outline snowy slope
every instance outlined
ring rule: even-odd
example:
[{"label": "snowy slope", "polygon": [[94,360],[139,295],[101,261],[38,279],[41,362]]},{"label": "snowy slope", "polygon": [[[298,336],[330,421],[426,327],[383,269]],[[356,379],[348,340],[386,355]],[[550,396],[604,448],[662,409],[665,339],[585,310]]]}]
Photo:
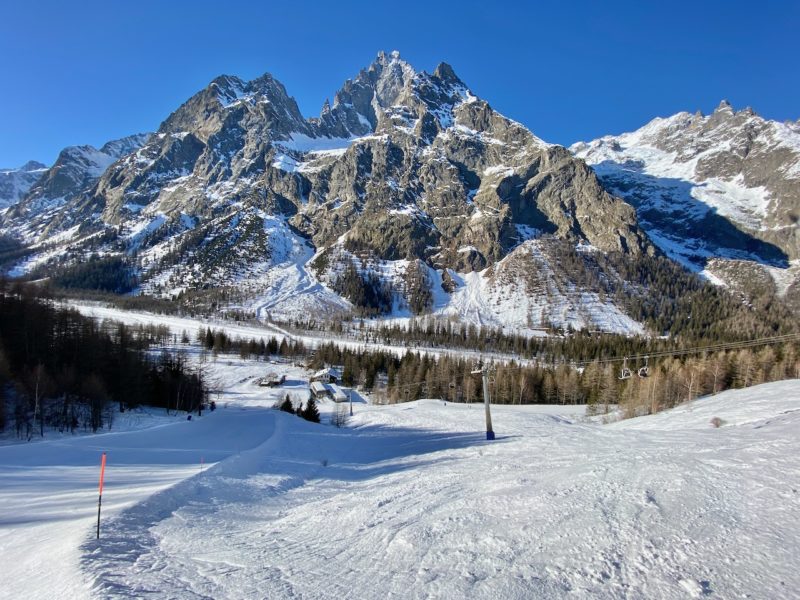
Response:
[{"label": "snowy slope", "polygon": [[[442,286],[442,271],[423,265],[433,300],[429,311],[433,317],[456,318],[461,322],[478,326],[507,327],[523,335],[540,335],[543,328],[549,327],[599,330],[629,335],[644,333],[644,326],[628,316],[610,300],[601,298],[597,292],[574,284],[562,273],[559,265],[547,252],[547,244],[540,240],[530,240],[523,243],[492,267],[467,273],[447,270],[455,287],[448,293]],[[361,260],[342,249],[340,243],[330,255],[331,262],[340,261],[319,277],[313,273],[313,263],[320,254],[296,253],[286,262],[242,283],[243,288],[254,292],[255,299],[245,305],[260,318],[269,317],[279,321],[307,320],[310,314],[319,317],[352,309],[352,305],[332,291],[333,281],[343,265],[352,262],[360,273],[373,275],[392,288],[395,297],[391,313],[383,316],[381,320],[393,323],[403,323],[414,316],[409,307],[405,278],[410,260]],[[295,238],[295,245],[305,246]]]},{"label": "snowy slope", "polygon": [[19,201],[45,172],[47,169],[44,164],[34,161],[30,161],[21,167],[9,169],[0,169],[0,210],[4,209]]},{"label": "snowy slope", "polygon": [[[175,597],[179,598],[350,597],[524,598],[597,597],[687,598],[700,596],[789,598],[800,585],[795,563],[800,546],[800,439],[800,381],[780,382],[700,400],[670,412],[606,426],[583,420],[579,407],[492,407],[497,441],[484,440],[482,406],[447,405],[433,399],[395,406],[356,405],[356,414],[346,429],[312,424],[266,409],[282,393],[306,394],[298,382],[301,372],[289,367],[287,390],[266,390],[251,383],[266,366],[223,356],[209,366],[224,391],[218,412],[149,429],[0,447],[0,556],[5,566],[2,594],[8,597]],[[110,452],[102,541],[92,540],[97,465],[101,449]],[[717,415],[727,423],[715,430],[708,422]],[[200,473],[199,459],[217,463]],[[48,566],[49,577],[39,576],[45,560]]]},{"label": "snowy slope", "polygon": [[[749,261],[766,266],[764,272],[775,276],[776,282],[785,277],[791,261],[800,257],[797,217],[800,212],[800,125],[791,122],[781,123],[764,119],[747,107],[737,112],[724,100],[711,115],[683,112],[664,118],[657,118],[636,131],[574,144],[570,150],[591,165],[607,189],[635,206],[640,222],[652,240],[670,257],[697,271],[703,271],[711,259]],[[703,272],[716,284],[726,279],[725,270],[709,269]]]},{"label": "snowy slope", "polygon": [[559,272],[560,266],[544,252],[545,247],[541,241],[533,240],[524,243],[508,256],[497,263],[494,268],[479,272],[451,274],[457,287],[452,294],[442,294],[446,298],[435,309],[435,315],[457,315],[463,322],[496,327],[509,327],[520,333],[536,332],[545,327],[596,329],[629,335],[644,333],[644,326],[629,317],[610,301],[601,299],[597,292],[576,286]]}]

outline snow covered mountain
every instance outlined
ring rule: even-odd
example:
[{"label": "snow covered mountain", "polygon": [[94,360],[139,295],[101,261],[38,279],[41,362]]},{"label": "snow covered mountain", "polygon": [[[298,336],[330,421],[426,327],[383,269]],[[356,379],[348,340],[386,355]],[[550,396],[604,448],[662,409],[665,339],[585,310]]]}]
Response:
[{"label": "snow covered mountain", "polygon": [[98,149],[88,145],[68,147],[61,151],[55,163],[50,168],[40,168],[35,182],[19,197],[17,202],[11,203],[6,217],[7,222],[18,224],[14,232],[24,240],[42,239],[58,228],[58,214],[60,210],[94,184],[112,163],[140,147],[146,142],[151,134],[139,134],[108,142]]},{"label": "snow covered mountain", "polygon": [[[137,270],[144,293],[171,296],[217,290],[231,303],[284,317],[346,312],[355,305],[400,316],[429,311],[464,317],[471,312],[476,323],[537,328],[547,324],[638,330],[642,327],[597,293],[563,277],[560,283],[522,285],[514,281],[525,272],[543,270],[550,245],[567,239],[573,255],[586,258],[593,252],[650,253],[654,250],[630,206],[607,193],[582,161],[575,160],[565,148],[546,143],[475,96],[445,62],[431,73],[417,72],[396,53],[382,53],[324,104],[319,117],[305,119],[281,83],[268,74],[249,82],[221,75],[173,112],[149,139],[139,137],[116,153],[70,148],[31,191],[3,217],[2,230],[30,248],[30,253],[11,272],[46,275],[49,269],[80,265],[89,255],[122,256]],[[515,304],[513,316],[501,307]]]},{"label": "snow covered mountain", "polygon": [[17,202],[23,197],[42,175],[47,168],[45,165],[36,161],[30,161],[18,168],[0,169],[0,210],[1,210]]},{"label": "snow covered mountain", "polygon": [[[28,247],[28,254],[12,266],[12,273],[42,276],[83,266],[88,257],[121,257],[125,268],[137,272],[140,292],[166,297],[205,298],[281,318],[342,314],[356,307],[382,315],[405,316],[429,312],[481,324],[531,330],[550,325],[628,332],[643,330],[618,301],[632,292],[618,268],[598,269],[597,256],[651,257],[656,250],[638,220],[643,219],[657,242],[665,235],[639,200],[622,201],[605,190],[592,170],[563,147],[548,144],[474,95],[444,62],[431,73],[417,71],[396,53],[382,53],[324,104],[319,117],[305,118],[282,84],[268,74],[248,82],[232,76],[219,76],[168,116],[152,137],[137,136],[117,150],[68,149],[33,189],[1,218],[2,232]],[[735,258],[762,257],[781,267],[787,254],[770,241],[748,242]],[[765,216],[764,227],[777,227]]]},{"label": "snow covered mountain", "polygon": [[786,292],[788,281],[797,281],[800,274],[800,234],[797,227],[800,214],[800,122],[781,123],[764,119],[748,108],[737,112],[724,100],[711,115],[682,112],[667,118],[657,118],[635,132],[575,144],[570,148],[574,155],[587,161],[610,192],[624,198],[636,207],[640,223],[654,242],[669,256],[696,270],[705,270],[710,277],[733,284],[756,265],[773,276],[777,290]]}]

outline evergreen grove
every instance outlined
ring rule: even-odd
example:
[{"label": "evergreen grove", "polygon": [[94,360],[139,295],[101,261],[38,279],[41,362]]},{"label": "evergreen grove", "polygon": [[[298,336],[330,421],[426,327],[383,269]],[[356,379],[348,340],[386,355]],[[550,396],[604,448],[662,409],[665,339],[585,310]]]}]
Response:
[{"label": "evergreen grove", "polygon": [[77,311],[55,307],[47,302],[25,295],[18,287],[15,291],[0,290],[0,432],[9,427],[20,437],[44,436],[46,430],[73,431],[83,429],[94,431],[111,426],[114,413],[141,405],[149,405],[173,410],[198,411],[206,398],[206,387],[201,373],[190,370],[181,354],[164,351],[154,352],[150,348],[163,346],[170,337],[167,327],[149,326],[131,328],[118,323],[102,322],[80,315]]}]

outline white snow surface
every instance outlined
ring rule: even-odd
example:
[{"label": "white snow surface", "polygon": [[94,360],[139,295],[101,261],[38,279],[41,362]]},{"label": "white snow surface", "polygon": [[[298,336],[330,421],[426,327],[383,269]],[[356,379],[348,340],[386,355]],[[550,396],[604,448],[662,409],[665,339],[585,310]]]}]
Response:
[{"label": "white snow surface", "polygon": [[[577,290],[574,285],[565,286],[558,282],[552,266],[542,250],[542,245],[536,239],[528,239],[490,269],[467,273],[449,272],[457,287],[450,295],[442,290],[441,273],[428,268],[434,296],[432,313],[437,316],[450,317],[457,316],[462,322],[479,326],[503,327],[522,335],[541,335],[544,328],[551,325],[556,327],[610,331],[626,335],[644,334],[645,327],[625,314],[609,300],[600,298],[597,293]],[[518,230],[521,238],[536,235],[535,229],[522,227]],[[541,285],[529,282],[525,276],[530,272],[537,272]],[[458,252],[469,252],[475,248],[464,245]]]},{"label": "white snow surface", "polygon": [[[392,406],[370,405],[355,393],[355,414],[345,428],[312,424],[268,408],[286,392],[305,399],[308,373],[286,364],[269,365],[223,355],[206,366],[220,393],[217,411],[196,418],[143,416],[144,423],[125,421],[103,435],[51,436],[43,441],[0,445],[0,556],[5,567],[0,597],[24,598],[387,598],[591,598],[792,597],[800,587],[796,562],[800,539],[800,380],[779,382],[700,399],[665,413],[607,425],[582,418],[582,406],[492,406],[496,441],[485,441],[483,407],[428,400]],[[100,542],[94,536],[100,452],[108,452]],[[285,388],[269,390],[254,385],[254,379],[276,369],[288,375]],[[323,422],[335,408],[331,402],[322,402]],[[713,416],[723,420],[719,429],[709,424]]]},{"label": "white snow surface", "polygon": [[24,167],[11,169],[0,169],[0,210],[4,209],[18,202],[47,170],[45,167],[39,168],[29,168]]},{"label": "white snow surface", "polygon": [[[441,272],[426,266],[434,301],[431,310],[433,315],[445,318],[458,317],[462,322],[479,326],[506,327],[522,335],[540,335],[543,327],[550,326],[579,329],[586,328],[630,335],[644,333],[644,326],[628,316],[610,301],[593,292],[582,292],[573,285],[566,287],[556,282],[554,272],[536,240],[528,240],[494,266],[493,271],[504,276],[489,277],[490,271],[459,273],[451,270],[450,274],[457,287],[452,293],[443,292]],[[310,248],[304,246],[256,280],[251,278],[242,285],[258,284],[258,290],[253,301],[245,306],[260,317],[283,321],[306,320],[310,315],[331,316],[345,313],[352,308],[348,302],[335,294],[324,282],[318,280],[310,266],[316,257]],[[370,271],[391,285],[396,293],[393,311],[380,320],[398,323],[413,317],[402,295],[405,286],[404,277],[409,262],[405,260],[373,260],[359,268]],[[541,288],[525,284],[524,272],[534,268],[546,282]],[[413,204],[392,209],[395,213],[418,217],[422,214]],[[520,230],[521,238],[536,234],[534,229]],[[471,245],[457,249],[465,253],[475,249]],[[345,256],[351,256],[338,245],[335,250]],[[293,236],[286,232],[287,239]]]},{"label": "white snow surface", "polygon": [[589,143],[572,145],[571,149],[576,157],[584,159],[600,175],[624,175],[635,180],[641,178],[652,188],[662,194],[663,209],[668,210],[676,199],[688,196],[706,207],[695,206],[694,211],[711,210],[749,228],[757,230],[763,227],[762,222],[767,214],[770,198],[767,188],[746,186],[741,175],[729,180],[714,177],[701,179],[695,173],[698,162],[707,154],[714,154],[721,151],[721,147],[715,147],[688,160],[681,160],[675,152],[667,152],[648,144],[648,133],[652,134],[653,123],[637,131],[616,136],[607,136]]}]

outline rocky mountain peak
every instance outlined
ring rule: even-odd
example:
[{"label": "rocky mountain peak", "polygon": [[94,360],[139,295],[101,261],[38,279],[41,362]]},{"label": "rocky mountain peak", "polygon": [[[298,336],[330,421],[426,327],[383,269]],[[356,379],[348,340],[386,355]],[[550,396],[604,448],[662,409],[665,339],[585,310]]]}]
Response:
[{"label": "rocky mountain peak", "polygon": [[331,112],[331,108],[330,99],[326,98],[323,104],[323,106],[320,114],[323,116]]},{"label": "rocky mountain peak", "polygon": [[249,98],[255,96],[259,96],[263,99],[270,101],[282,102],[289,101],[290,97],[282,83],[269,73],[264,74],[248,82],[245,87],[245,95]]},{"label": "rocky mountain peak", "polygon": [[714,111],[715,113],[722,112],[729,112],[734,113],[733,108],[727,99],[722,99]]},{"label": "rocky mountain peak", "polygon": [[31,160],[27,162],[19,168],[12,168],[0,169],[0,210],[12,205],[16,203],[26,195],[29,190],[43,174],[46,166],[40,162]]},{"label": "rocky mountain peak", "polygon": [[391,64],[395,63],[399,64],[408,65],[409,64],[402,59],[399,50],[393,50],[388,53],[384,51],[379,51],[375,60],[373,64],[377,64],[385,67]]},{"label": "rocky mountain peak", "polygon": [[800,231],[790,215],[800,214],[800,127],[765,119],[748,107],[738,112],[724,99],[711,115],[679,113],[670,117],[656,119],[636,131],[572,146],[572,152],[592,165],[608,190],[626,199],[635,206],[643,227],[668,255],[699,271],[722,260],[745,260],[768,265],[773,269],[785,269],[790,261],[800,258]]},{"label": "rocky mountain peak", "polygon": [[434,76],[446,83],[453,85],[463,85],[463,82],[458,77],[452,67],[447,62],[441,62],[436,68],[433,73]]},{"label": "rocky mountain peak", "polygon": [[117,140],[109,141],[100,148],[99,152],[110,156],[116,159],[120,158],[136,150],[146,144],[149,140],[152,134],[150,133],[141,133],[124,137]]},{"label": "rocky mountain peak", "polygon": [[380,108],[387,108],[393,105],[395,101],[407,84],[416,76],[416,72],[411,65],[400,58],[399,52],[393,50],[388,56],[384,53],[380,53],[370,69],[375,71],[377,78],[374,84],[374,101]]},{"label": "rocky mountain peak", "polygon": [[396,103],[399,97],[417,74],[412,66],[401,58],[398,50],[388,53],[381,51],[370,65],[359,72],[355,78],[346,80],[343,86],[335,93],[333,104],[327,112],[324,107],[318,120],[311,120],[313,125],[318,127],[318,134],[326,137],[345,138],[365,135],[376,130],[382,112]]},{"label": "rocky mountain peak", "polygon": [[216,77],[209,82],[208,88],[218,90],[219,93],[225,94],[236,95],[237,92],[241,93],[247,83],[235,75],[224,75],[224,74]]},{"label": "rocky mountain peak", "polygon": [[32,160],[27,162],[19,168],[20,171],[25,172],[29,172],[41,170],[47,168],[45,164],[34,160]]}]

